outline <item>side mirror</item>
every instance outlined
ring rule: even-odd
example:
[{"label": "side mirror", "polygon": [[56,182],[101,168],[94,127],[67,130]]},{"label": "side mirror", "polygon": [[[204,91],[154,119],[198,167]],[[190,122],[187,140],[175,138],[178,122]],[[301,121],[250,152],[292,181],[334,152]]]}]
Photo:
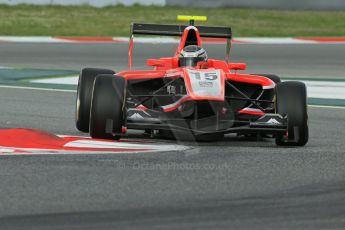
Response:
[{"label": "side mirror", "polygon": [[228,68],[231,70],[246,70],[247,65],[244,63],[228,63]]},{"label": "side mirror", "polygon": [[149,59],[147,60],[147,64],[148,66],[159,67],[164,67],[165,65],[166,64],[162,61],[158,59]]}]

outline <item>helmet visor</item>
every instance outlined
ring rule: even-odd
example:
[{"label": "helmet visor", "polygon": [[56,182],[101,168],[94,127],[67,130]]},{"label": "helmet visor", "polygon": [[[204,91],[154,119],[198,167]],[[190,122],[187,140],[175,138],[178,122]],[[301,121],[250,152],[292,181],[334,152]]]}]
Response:
[{"label": "helmet visor", "polygon": [[181,67],[189,66],[194,67],[196,66],[199,61],[205,61],[204,58],[200,57],[180,57],[179,60],[180,63],[179,63]]}]

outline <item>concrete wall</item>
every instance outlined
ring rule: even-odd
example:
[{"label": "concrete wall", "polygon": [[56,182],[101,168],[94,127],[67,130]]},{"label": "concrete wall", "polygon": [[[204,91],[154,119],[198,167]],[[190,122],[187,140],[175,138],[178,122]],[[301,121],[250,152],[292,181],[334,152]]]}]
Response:
[{"label": "concrete wall", "polygon": [[121,4],[126,5],[132,5],[138,3],[144,5],[165,5],[166,1],[167,0],[0,0],[0,4],[6,4],[13,5],[25,3],[28,4],[47,5],[51,4],[56,5],[79,5],[86,4],[98,7],[102,7],[104,6]]},{"label": "concrete wall", "polygon": [[204,7],[229,7],[252,8],[275,9],[300,9],[309,10],[307,9],[314,10],[341,10],[345,9],[345,0],[166,0],[167,5],[195,6]]}]

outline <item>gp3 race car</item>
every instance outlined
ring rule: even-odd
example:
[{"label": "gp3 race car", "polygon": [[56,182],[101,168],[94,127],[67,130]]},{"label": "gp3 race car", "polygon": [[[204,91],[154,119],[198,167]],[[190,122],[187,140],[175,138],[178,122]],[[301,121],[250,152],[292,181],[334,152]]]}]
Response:
[{"label": "gp3 race car", "polygon": [[[90,133],[91,137],[105,139],[119,139],[129,129],[140,129],[152,134],[169,135],[179,139],[190,138],[197,140],[217,140],[228,133],[235,133],[239,135],[261,135],[274,138],[277,145],[284,146],[304,146],[308,141],[308,122],[306,86],[301,82],[294,81],[282,82],[278,76],[266,74],[241,74],[237,71],[246,69],[246,64],[229,62],[232,33],[229,27],[194,26],[194,21],[206,21],[206,17],[200,16],[178,16],[178,20],[189,21],[189,25],[168,25],[135,23],[131,24],[131,32],[129,46],[129,70],[116,73],[112,70],[91,68],[82,69],[79,77],[76,108],[76,126],[78,130]],[[147,60],[147,65],[154,68],[150,70],[132,70],[132,61],[133,39],[135,35],[181,36],[180,42],[174,56]],[[226,39],[226,60],[217,60],[208,57],[206,51],[201,44],[204,37]]]}]

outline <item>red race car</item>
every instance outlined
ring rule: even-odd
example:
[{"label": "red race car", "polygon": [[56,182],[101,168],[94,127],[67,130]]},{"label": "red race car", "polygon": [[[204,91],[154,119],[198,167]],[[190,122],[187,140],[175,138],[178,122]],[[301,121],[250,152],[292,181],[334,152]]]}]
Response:
[{"label": "red race car", "polygon": [[[76,108],[76,126],[79,131],[89,132],[92,138],[119,139],[127,129],[141,129],[152,134],[158,134],[171,136],[182,139],[209,140],[216,140],[223,137],[227,133],[236,133],[240,135],[262,135],[275,139],[277,145],[304,146],[308,140],[308,121],[306,88],[303,83],[295,81],[281,82],[279,76],[264,74],[241,74],[237,71],[246,69],[246,64],[229,62],[232,33],[229,27],[194,26],[194,21],[205,21],[207,17],[197,16],[179,16],[180,20],[189,21],[189,25],[169,25],[132,23],[129,50],[129,70],[116,73],[112,70],[89,68],[82,69],[79,79]],[[131,70],[132,62],[133,38],[136,34],[140,35],[181,36],[180,42],[174,56],[147,60],[147,65],[153,67],[151,70]],[[226,60],[217,60],[207,56],[207,52],[202,46],[202,37],[227,39]]]}]

